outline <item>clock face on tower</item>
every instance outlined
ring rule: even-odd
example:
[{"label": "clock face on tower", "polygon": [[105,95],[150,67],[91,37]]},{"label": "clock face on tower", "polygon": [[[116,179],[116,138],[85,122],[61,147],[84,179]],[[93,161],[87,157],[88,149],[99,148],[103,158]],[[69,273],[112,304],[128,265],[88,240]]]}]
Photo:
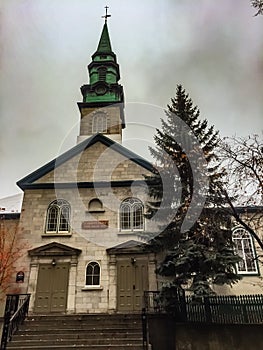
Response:
[{"label": "clock face on tower", "polygon": [[96,86],[95,91],[97,95],[103,95],[107,92],[107,88],[104,84],[100,84]]}]

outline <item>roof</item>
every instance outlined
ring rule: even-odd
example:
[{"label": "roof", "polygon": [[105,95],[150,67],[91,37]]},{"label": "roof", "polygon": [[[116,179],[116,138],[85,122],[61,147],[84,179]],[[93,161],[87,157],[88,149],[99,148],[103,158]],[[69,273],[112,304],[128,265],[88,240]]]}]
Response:
[{"label": "roof", "polygon": [[103,27],[102,33],[100,39],[97,50],[97,53],[107,53],[112,52],[112,51],[109,34],[107,24],[106,22]]},{"label": "roof", "polygon": [[257,206],[239,206],[235,207],[236,211],[239,213],[263,213],[263,206],[259,206],[261,205]]},{"label": "roof", "polygon": [[20,193],[18,194],[2,198],[0,198],[0,214],[16,214],[21,212],[21,209],[23,197],[23,193]]},{"label": "roof", "polygon": [[[129,150],[118,143],[112,140],[101,134],[97,134],[88,138],[82,142],[43,166],[28,175],[17,182],[17,184],[21,189],[32,188],[39,188],[39,186],[45,187],[44,184],[32,184],[37,180],[78,154],[82,152],[89,147],[98,142],[102,143],[106,146],[121,154],[128,159],[132,161],[149,171],[153,172],[154,168],[152,164],[140,156]],[[85,187],[92,187],[92,184],[84,183]],[[82,187],[80,182],[77,187]],[[121,184],[117,184],[115,185],[121,186]]]}]

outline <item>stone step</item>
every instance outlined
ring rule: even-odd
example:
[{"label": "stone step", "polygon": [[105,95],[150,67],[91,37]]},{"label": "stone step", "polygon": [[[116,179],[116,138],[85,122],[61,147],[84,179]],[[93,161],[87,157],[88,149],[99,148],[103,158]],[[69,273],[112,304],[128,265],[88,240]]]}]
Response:
[{"label": "stone step", "polygon": [[55,345],[64,345],[65,349],[67,348],[67,345],[85,346],[89,345],[93,346],[94,345],[106,345],[110,346],[115,345],[120,345],[124,346],[133,344],[138,346],[142,344],[142,339],[126,338],[126,339],[110,337],[110,338],[105,337],[97,338],[75,339],[71,340],[69,339],[59,338],[41,339],[37,340],[25,339],[22,337],[18,340],[12,340],[12,346],[16,346],[17,349],[21,349],[25,346],[41,346],[52,347]]},{"label": "stone step", "polygon": [[109,331],[111,330],[117,332],[117,331],[140,330],[141,326],[136,324],[136,325],[127,324],[119,325],[116,324],[104,326],[99,323],[97,325],[95,324],[90,325],[88,324],[85,325],[81,324],[77,325],[73,324],[58,325],[55,323],[51,325],[47,326],[41,324],[31,325],[26,323],[19,328],[25,332],[33,330],[37,330],[39,332],[54,331],[62,331],[66,329],[71,330],[80,330],[78,331],[85,330],[89,331],[96,330],[100,330],[100,331],[104,330]]},{"label": "stone step", "polygon": [[[22,336],[25,340],[29,339],[33,339],[31,340],[38,339],[39,341],[40,335],[42,340],[49,339],[54,335],[54,339],[61,339],[59,338],[68,339],[87,339],[87,332],[84,328],[83,330],[79,331],[74,330],[70,332],[65,330],[60,332],[54,331],[51,333],[34,331],[23,332],[22,334],[20,332],[14,335],[12,339],[13,341],[21,338]],[[110,329],[106,331],[105,330],[101,331],[89,331],[88,333],[89,337],[93,338],[101,336],[108,338],[109,336],[114,337],[118,337],[122,339],[130,338],[135,339],[141,339],[142,335],[141,331],[137,332],[138,331],[130,332],[121,330],[114,332]]]},{"label": "stone step", "polygon": [[66,350],[70,349],[79,350],[87,350],[85,349],[92,350],[143,350],[143,349],[142,345],[135,345],[131,344],[121,345],[89,345],[85,346],[84,344],[83,346],[67,345],[65,348],[65,345],[53,345],[52,347],[48,346],[42,346],[36,345],[38,346],[30,346],[32,345],[20,347],[20,349],[15,346],[11,346],[11,342],[7,349],[10,350],[55,350],[59,349]]},{"label": "stone step", "polygon": [[53,315],[41,316],[31,315],[24,323],[13,337],[11,342],[8,343],[7,350],[13,350],[17,349],[26,350],[42,349],[43,350],[67,349],[112,350],[120,350],[124,349],[131,350],[142,350],[142,338],[141,319],[140,315]]},{"label": "stone step", "polygon": [[34,324],[35,326],[44,327],[52,327],[55,325],[60,328],[68,325],[80,326],[92,326],[97,327],[98,323],[99,324],[104,327],[109,327],[107,326],[116,327],[120,326],[132,327],[136,327],[136,324],[139,328],[141,324],[141,319],[137,319],[125,318],[122,319],[108,318],[101,319],[97,318],[82,318],[78,319],[72,318],[66,319],[65,317],[60,319],[56,318],[52,318],[44,319],[46,318],[38,319],[27,319],[26,325],[30,326],[30,324]]},{"label": "stone step", "polygon": [[142,315],[138,314],[81,314],[61,315],[55,314],[53,315],[32,315],[27,317],[28,322],[29,321],[31,320],[36,321],[47,322],[51,320],[52,321],[56,320],[57,321],[63,321],[66,319],[67,321],[72,320],[84,321],[85,320],[91,321],[93,320],[107,322],[111,322],[115,320],[118,321],[128,320],[133,321],[140,320]]}]

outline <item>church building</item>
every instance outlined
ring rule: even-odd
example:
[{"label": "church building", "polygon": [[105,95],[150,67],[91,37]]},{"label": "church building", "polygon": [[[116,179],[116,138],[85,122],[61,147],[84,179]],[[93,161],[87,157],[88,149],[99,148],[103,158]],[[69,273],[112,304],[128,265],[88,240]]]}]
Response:
[{"label": "church building", "polygon": [[[80,113],[80,129],[76,146],[17,182],[24,194],[20,217],[18,234],[21,256],[16,263],[16,270],[23,277],[20,283],[14,282],[10,290],[14,290],[18,293],[31,293],[29,312],[38,314],[55,313],[131,313],[141,311],[144,291],[158,291],[156,271],[156,255],[146,248],[150,233],[157,233],[155,225],[144,216],[147,199],[147,189],[145,185],[145,176],[153,174],[154,169],[151,163],[122,146],[122,132],[125,127],[124,98],[123,86],[119,84],[120,72],[116,56],[112,49],[108,30],[106,13],[105,21],[97,48],[88,67],[89,83],[80,87],[83,99],[78,105]],[[262,281],[259,276],[260,270],[255,257],[255,249],[252,237],[241,228],[237,228],[233,235],[238,252],[242,259],[238,267],[238,272],[248,277],[231,289],[227,285],[217,289],[219,294],[251,294],[262,293]]]},{"label": "church building", "polygon": [[80,114],[80,131],[77,145],[22,179],[17,184],[24,192],[20,221],[19,237],[24,251],[23,257],[17,261],[17,268],[24,272],[24,281],[19,285],[19,293],[31,293],[30,311],[38,313],[51,313],[56,312],[77,313],[132,312],[141,310],[143,290],[156,290],[155,265],[154,255],[140,248],[142,243],[148,241],[146,232],[150,225],[144,217],[146,194],[144,183],[144,175],[150,175],[153,169],[149,162],[122,146],[122,131],[125,127],[124,100],[123,87],[119,84],[120,76],[119,65],[111,46],[106,17],[98,46],[88,67],[89,83],[81,87],[83,101],[78,103]]}]

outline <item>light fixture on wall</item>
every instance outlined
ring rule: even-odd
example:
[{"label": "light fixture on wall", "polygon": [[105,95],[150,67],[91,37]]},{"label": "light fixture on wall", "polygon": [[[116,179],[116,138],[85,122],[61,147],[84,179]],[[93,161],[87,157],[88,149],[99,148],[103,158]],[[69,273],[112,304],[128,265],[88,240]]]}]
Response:
[{"label": "light fixture on wall", "polygon": [[19,271],[16,275],[16,283],[23,283],[24,281],[24,272],[23,271]]},{"label": "light fixture on wall", "polygon": [[131,263],[133,266],[136,262],[136,260],[133,256],[131,259]]},{"label": "light fixture on wall", "polygon": [[53,258],[51,263],[53,267],[56,266],[56,262],[55,258]]}]

